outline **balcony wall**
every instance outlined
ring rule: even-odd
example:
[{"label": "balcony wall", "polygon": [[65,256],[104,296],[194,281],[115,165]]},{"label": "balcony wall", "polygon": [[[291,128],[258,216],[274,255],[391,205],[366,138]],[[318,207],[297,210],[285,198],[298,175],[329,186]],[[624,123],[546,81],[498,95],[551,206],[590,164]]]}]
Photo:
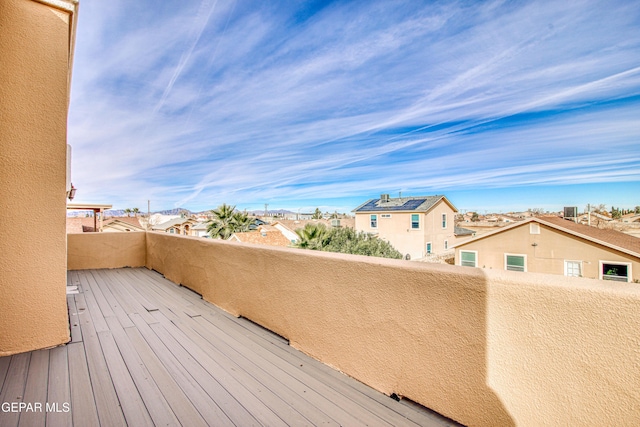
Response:
[{"label": "balcony wall", "polygon": [[67,234],[68,243],[67,266],[68,270],[72,270],[131,267],[142,267],[146,265],[146,232],[118,232],[116,233],[85,233]]},{"label": "balcony wall", "polygon": [[[167,278],[195,290],[207,300],[236,315],[242,315],[289,339],[293,346],[383,392],[404,396],[467,425],[640,425],[640,288],[634,284],[602,282],[586,279],[496,271],[288,249],[273,248],[155,233],[146,233],[146,265],[164,274]],[[104,260],[93,258],[76,259],[76,254],[105,253],[130,245],[138,248],[141,240],[137,233],[124,233],[120,245],[114,248],[109,235],[70,236],[69,265],[79,269],[110,266]],[[122,257],[110,267],[138,264],[142,258],[137,248],[127,261]]]}]

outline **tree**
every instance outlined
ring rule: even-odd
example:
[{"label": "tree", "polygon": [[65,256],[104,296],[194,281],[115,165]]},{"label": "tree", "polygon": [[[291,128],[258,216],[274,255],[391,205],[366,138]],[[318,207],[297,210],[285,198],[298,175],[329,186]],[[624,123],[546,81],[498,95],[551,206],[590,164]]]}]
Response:
[{"label": "tree", "polygon": [[640,206],[635,206],[634,212],[637,214],[640,214]]},{"label": "tree", "polygon": [[296,247],[315,250],[371,256],[400,259],[402,258],[402,254],[395,249],[390,243],[380,239],[370,234],[356,231],[352,228],[333,228],[329,230],[322,224],[307,223],[303,229],[295,230],[300,239]]},{"label": "tree", "polygon": [[612,206],[611,209],[611,217],[614,219],[619,219],[622,217],[622,213],[620,209]]},{"label": "tree", "polygon": [[130,208],[125,208],[124,211],[125,214],[126,212],[128,218],[129,216],[130,218],[130,215],[132,211]]},{"label": "tree", "polygon": [[322,249],[326,243],[326,239],[328,232],[324,224],[320,223],[319,224],[307,223],[304,228],[298,229],[296,230],[296,234],[298,234],[299,240],[296,246],[303,249],[322,250]]},{"label": "tree", "polygon": [[132,210],[131,208],[131,212],[134,213],[134,216],[137,217],[139,212],[139,208],[135,207]]},{"label": "tree", "polygon": [[479,220],[479,216],[477,212],[473,212],[471,217],[471,221],[474,222],[478,222]]},{"label": "tree", "polygon": [[312,217],[312,219],[322,219],[322,213],[319,208],[316,208],[314,213]]},{"label": "tree", "polygon": [[247,214],[235,211],[235,206],[231,206],[224,203],[216,209],[210,210],[210,213],[212,217],[207,223],[207,231],[211,238],[228,239],[233,233],[249,231],[249,226],[253,223],[253,219],[249,218]]}]

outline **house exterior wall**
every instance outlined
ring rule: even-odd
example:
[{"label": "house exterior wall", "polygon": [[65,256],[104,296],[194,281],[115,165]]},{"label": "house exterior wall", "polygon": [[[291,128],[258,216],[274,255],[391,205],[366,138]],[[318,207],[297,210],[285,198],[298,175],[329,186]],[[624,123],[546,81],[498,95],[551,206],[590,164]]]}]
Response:
[{"label": "house exterior wall", "polygon": [[[378,237],[389,242],[400,252],[404,255],[409,254],[412,260],[427,256],[426,247],[427,242],[432,242],[432,253],[439,254],[447,251],[444,247],[445,239],[448,243],[449,248],[455,244],[454,227],[455,212],[447,203],[441,200],[428,213],[420,212],[371,212],[355,214],[355,226],[357,231],[363,231],[369,233],[378,233]],[[420,214],[420,229],[411,229],[411,214]],[[370,214],[377,214],[378,229],[370,227]],[[447,215],[447,228],[442,228],[442,213]],[[383,218],[382,214],[390,214],[391,218]]]},{"label": "house exterior wall", "polygon": [[[70,10],[66,12],[39,2],[27,0],[2,0],[0,4],[0,192],[2,199],[0,206],[0,273],[0,356],[8,355],[61,344],[69,340],[68,316],[66,302],[66,187],[67,147],[66,142],[71,40],[73,36],[70,25],[75,7],[64,0],[58,3],[68,5]],[[36,219],[28,226],[16,231],[14,226],[27,217]]]},{"label": "house exterior wall", "polygon": [[460,251],[477,251],[477,259],[478,267],[497,270],[505,270],[505,253],[526,255],[527,272],[532,272],[565,275],[565,261],[581,261],[583,277],[600,279],[600,261],[631,263],[631,280],[640,278],[640,261],[635,257],[597,244],[563,232],[539,223],[540,234],[530,234],[530,222],[525,224],[480,240],[464,243],[456,248],[455,265],[461,265]]}]

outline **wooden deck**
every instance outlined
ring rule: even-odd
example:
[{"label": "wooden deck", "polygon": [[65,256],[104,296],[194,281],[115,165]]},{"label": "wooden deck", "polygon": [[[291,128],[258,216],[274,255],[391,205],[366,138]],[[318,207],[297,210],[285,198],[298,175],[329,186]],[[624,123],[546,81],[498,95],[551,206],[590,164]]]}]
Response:
[{"label": "wooden deck", "polygon": [[153,425],[214,426],[302,426],[307,425],[360,426],[451,426],[456,424],[416,405],[396,401],[310,358],[290,347],[285,340],[242,318],[238,319],[205,302],[196,294],[165,279],[158,273],[144,269],[119,269],[111,270],[69,271],[68,285],[78,286],[79,293],[68,296],[72,341],[64,346],[0,358],[0,426],[149,426]]}]

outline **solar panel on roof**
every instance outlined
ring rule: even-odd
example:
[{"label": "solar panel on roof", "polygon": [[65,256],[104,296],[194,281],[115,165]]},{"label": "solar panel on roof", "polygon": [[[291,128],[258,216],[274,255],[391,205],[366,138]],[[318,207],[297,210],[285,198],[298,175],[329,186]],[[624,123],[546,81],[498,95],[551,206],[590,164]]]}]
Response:
[{"label": "solar panel on roof", "polygon": [[435,201],[438,197],[431,197],[427,198],[410,199],[403,204],[401,205],[395,205],[385,206],[385,204],[379,205],[379,199],[372,200],[361,207],[356,211],[395,211],[414,210],[427,201],[431,199]]}]

